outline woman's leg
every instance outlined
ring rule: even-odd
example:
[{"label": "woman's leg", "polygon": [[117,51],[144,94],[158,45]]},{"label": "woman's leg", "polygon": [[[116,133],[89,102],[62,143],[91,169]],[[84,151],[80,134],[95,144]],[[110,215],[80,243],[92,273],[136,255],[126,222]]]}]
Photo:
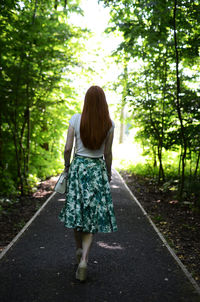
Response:
[{"label": "woman's leg", "polygon": [[82,256],[81,261],[87,262],[88,258],[89,251],[92,243],[93,238],[93,234],[92,233],[88,233],[82,232]]},{"label": "woman's leg", "polygon": [[77,269],[76,274],[76,279],[80,280],[81,281],[85,281],[87,276],[87,264],[88,256],[92,241],[93,237],[93,234],[91,233],[87,233],[83,232],[81,233],[82,237],[82,255],[81,260]]},{"label": "woman's leg", "polygon": [[78,249],[82,249],[82,232],[80,231],[76,231],[78,230],[74,229],[74,236],[76,244],[76,248]]},{"label": "woman's leg", "polygon": [[93,234],[91,233],[89,233],[78,231],[75,229],[74,230],[74,236],[76,244],[77,252],[80,249],[82,249],[82,255],[81,260],[88,262],[87,261],[89,252],[92,242],[93,238]]}]

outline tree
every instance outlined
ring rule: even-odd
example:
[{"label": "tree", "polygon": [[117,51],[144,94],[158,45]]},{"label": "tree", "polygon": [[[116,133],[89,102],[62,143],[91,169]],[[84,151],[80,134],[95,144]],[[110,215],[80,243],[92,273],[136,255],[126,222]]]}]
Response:
[{"label": "tree", "polygon": [[[199,98],[199,93],[198,89],[194,90],[189,86],[197,80],[199,56],[199,41],[198,34],[200,30],[200,24],[197,22],[200,11],[200,5],[198,1],[175,0],[166,1],[160,0],[153,1],[149,0],[131,1],[126,0],[118,1],[101,0],[107,6],[111,7],[111,15],[110,26],[107,31],[118,31],[122,32],[124,39],[116,52],[126,54],[130,61],[142,61],[141,67],[136,73],[133,67],[134,76],[132,83],[129,80],[129,97],[127,98],[127,103],[134,112],[133,117],[134,121],[141,128],[140,137],[147,140],[148,146],[157,146],[157,155],[160,165],[158,178],[165,179],[162,163],[162,150],[175,148],[181,150],[180,155],[181,167],[179,193],[179,198],[182,199],[184,188],[186,158],[188,158],[188,147],[196,144],[195,141],[200,139],[197,129],[199,125],[199,116],[196,120],[196,111],[200,107],[197,103]],[[190,139],[194,128],[196,135],[194,142]],[[198,151],[193,151],[197,160],[197,167],[199,164],[198,155]],[[195,110],[191,110],[194,102],[195,104]],[[128,77],[131,78],[130,68]],[[188,72],[192,73],[191,77],[188,76]],[[136,80],[139,87],[135,87]]]},{"label": "tree", "polygon": [[2,143],[0,149],[1,189],[8,190],[4,175],[9,176],[14,186],[15,190],[19,187],[22,195],[27,191],[29,177],[33,174],[39,177],[46,177],[56,172],[59,166],[56,162],[60,155],[58,146],[63,132],[66,126],[67,117],[80,106],[73,99],[74,91],[70,84],[71,69],[78,63],[78,54],[81,49],[80,37],[85,37],[85,31],[68,23],[69,13],[81,11],[78,6],[79,1],[63,1],[64,9],[59,11],[55,9],[55,1],[42,1],[36,0],[31,1],[2,1],[1,6],[1,31],[0,35],[1,51],[1,58],[0,69],[1,75],[0,84],[1,92],[0,139]]}]

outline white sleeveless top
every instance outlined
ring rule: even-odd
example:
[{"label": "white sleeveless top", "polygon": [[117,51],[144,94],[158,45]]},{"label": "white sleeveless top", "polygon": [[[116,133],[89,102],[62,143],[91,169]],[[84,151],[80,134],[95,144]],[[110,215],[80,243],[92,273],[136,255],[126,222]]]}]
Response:
[{"label": "white sleeveless top", "polygon": [[[101,149],[96,150],[92,150],[85,147],[82,142],[80,135],[80,128],[81,114],[74,114],[70,120],[69,122],[70,126],[74,128],[75,132],[75,141],[76,139],[75,146],[75,154],[87,157],[97,158],[98,157],[102,157],[104,153],[105,141],[105,139],[100,148]],[[112,126],[109,131],[108,133],[109,133],[115,130],[114,129],[115,125],[113,121],[111,120],[112,122]]]}]

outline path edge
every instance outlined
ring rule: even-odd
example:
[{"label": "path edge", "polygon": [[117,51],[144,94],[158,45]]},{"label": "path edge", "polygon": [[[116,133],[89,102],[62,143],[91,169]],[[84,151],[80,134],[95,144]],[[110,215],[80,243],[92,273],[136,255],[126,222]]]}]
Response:
[{"label": "path edge", "polygon": [[114,169],[117,174],[121,180],[128,191],[131,197],[132,197],[132,201],[136,202],[136,203],[140,208],[145,216],[146,216],[149,222],[152,226],[157,234],[160,238],[164,245],[168,250],[177,263],[191,283],[195,289],[198,294],[200,295],[200,288],[199,286],[185,266],[178,257],[174,251],[169,245],[166,239],[165,238],[154,223],[150,217],[141,204],[138,200],[134,195],[128,186],[123,178],[116,169]]},{"label": "path edge", "polygon": [[56,193],[57,192],[53,192],[49,197],[38,210],[30,219],[19,232],[12,240],[3,250],[0,254],[0,261],[10,249],[17,241],[28,228],[40,213],[45,207],[48,203],[54,196]]}]

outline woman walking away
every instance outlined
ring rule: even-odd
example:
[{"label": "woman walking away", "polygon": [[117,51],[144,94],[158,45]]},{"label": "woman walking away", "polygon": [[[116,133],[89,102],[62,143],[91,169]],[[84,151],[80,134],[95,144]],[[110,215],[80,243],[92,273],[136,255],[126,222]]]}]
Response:
[{"label": "woman walking away", "polygon": [[[78,267],[76,273],[76,278],[81,281],[86,280],[88,256],[94,233],[101,232],[107,233],[117,231],[117,227],[110,190],[109,182],[111,181],[112,147],[114,128],[114,123],[111,121],[104,91],[99,86],[91,86],[86,93],[84,103],[82,114],[77,114],[73,115],[69,123],[68,131],[64,154],[65,164],[65,171],[68,173],[66,199],[65,206],[61,211],[59,217],[66,227],[74,229],[74,235],[77,249],[76,254],[78,263]],[[75,140],[75,155],[70,166],[70,159],[74,138]]]}]

